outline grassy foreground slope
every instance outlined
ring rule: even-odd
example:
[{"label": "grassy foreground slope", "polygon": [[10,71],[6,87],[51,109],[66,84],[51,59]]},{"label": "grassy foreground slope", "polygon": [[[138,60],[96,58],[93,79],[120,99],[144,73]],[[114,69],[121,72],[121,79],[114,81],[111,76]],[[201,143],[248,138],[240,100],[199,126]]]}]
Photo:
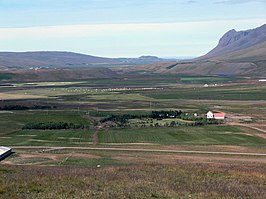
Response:
[{"label": "grassy foreground slope", "polygon": [[191,164],[184,161],[179,161],[174,165],[140,165],[125,167],[91,168],[93,169],[78,167],[49,167],[23,166],[19,167],[7,166],[1,166],[0,171],[1,176],[0,181],[0,198],[70,198],[74,197],[79,198],[180,198],[266,198],[265,188],[266,178],[265,166],[261,165],[234,165],[227,164],[221,165],[195,164]]}]

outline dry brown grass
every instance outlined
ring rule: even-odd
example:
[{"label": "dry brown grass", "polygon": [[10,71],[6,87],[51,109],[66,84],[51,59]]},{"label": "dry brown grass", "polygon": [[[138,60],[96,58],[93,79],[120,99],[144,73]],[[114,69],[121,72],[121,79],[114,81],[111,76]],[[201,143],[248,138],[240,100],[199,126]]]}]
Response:
[{"label": "dry brown grass", "polygon": [[18,167],[14,166],[1,166],[0,171],[1,176],[0,181],[0,198],[191,198],[266,198],[266,169],[265,165],[253,164],[247,164],[244,166],[240,164],[215,165],[195,163],[189,163],[185,161],[179,161],[172,165],[167,165],[147,164],[135,166],[122,166],[102,168],[59,167],[47,167],[25,166]]},{"label": "dry brown grass", "polygon": [[45,96],[35,95],[19,94],[14,94],[0,93],[0,100],[10,100],[25,99],[35,99],[48,98]]}]

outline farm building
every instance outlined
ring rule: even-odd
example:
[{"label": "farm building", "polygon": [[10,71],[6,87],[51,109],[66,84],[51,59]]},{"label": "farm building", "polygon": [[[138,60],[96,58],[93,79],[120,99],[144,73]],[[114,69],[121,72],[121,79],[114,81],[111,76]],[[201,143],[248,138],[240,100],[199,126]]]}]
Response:
[{"label": "farm building", "polygon": [[210,111],[206,114],[207,118],[207,119],[211,119],[224,120],[225,118],[225,113],[222,112],[218,113],[214,113],[211,111]]},{"label": "farm building", "polygon": [[12,153],[12,149],[7,147],[0,146],[0,160],[1,160],[7,157]]},{"label": "farm building", "polygon": [[206,114],[208,120],[209,119],[213,119],[214,117],[214,116],[213,112],[210,111]]}]

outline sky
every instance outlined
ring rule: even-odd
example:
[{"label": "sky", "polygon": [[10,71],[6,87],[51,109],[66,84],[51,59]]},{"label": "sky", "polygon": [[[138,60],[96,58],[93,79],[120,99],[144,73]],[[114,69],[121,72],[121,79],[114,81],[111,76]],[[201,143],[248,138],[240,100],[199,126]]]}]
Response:
[{"label": "sky", "polygon": [[136,57],[144,55],[152,55],[162,57],[191,57],[203,55],[216,46],[220,37],[226,32],[232,29],[243,30],[255,28],[266,23],[266,0],[0,0],[0,51],[69,51],[83,53],[97,56],[112,57]]}]

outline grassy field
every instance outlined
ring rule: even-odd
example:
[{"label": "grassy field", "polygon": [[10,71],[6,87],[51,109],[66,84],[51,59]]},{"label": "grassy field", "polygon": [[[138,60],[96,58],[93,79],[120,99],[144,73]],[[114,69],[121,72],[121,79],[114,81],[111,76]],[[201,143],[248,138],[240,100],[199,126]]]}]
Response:
[{"label": "grassy field", "polygon": [[98,168],[64,167],[50,167],[22,166],[18,167],[10,166],[1,166],[0,174],[5,176],[0,179],[0,198],[69,198],[73,196],[80,198],[266,198],[265,185],[266,180],[265,171],[265,166],[261,165],[247,165],[244,167],[241,165],[229,165],[190,164],[179,160],[175,165],[141,165],[135,166]]},{"label": "grassy field", "polygon": [[36,110],[34,111],[16,111],[5,113],[1,113],[1,119],[0,123],[1,127],[0,138],[1,144],[9,146],[12,145],[27,145],[31,146],[38,145],[56,145],[60,146],[65,145],[77,145],[81,144],[86,145],[91,144],[92,140],[92,131],[88,130],[51,130],[47,131],[35,130],[20,130],[25,124],[35,122],[64,122],[85,125],[90,126],[91,122],[84,114],[76,111],[67,111],[45,110]]},{"label": "grassy field", "polygon": [[24,124],[28,122],[67,122],[81,124],[89,125],[90,123],[89,119],[84,117],[85,116],[84,112],[73,111],[55,110],[31,110],[27,111],[14,111],[7,113],[2,113],[1,116],[2,120],[4,120],[9,121],[13,119],[14,123],[19,123]]},{"label": "grassy field", "polygon": [[231,82],[239,79],[240,80],[242,79],[240,78],[225,77],[219,76],[188,76],[184,76],[180,78],[180,80],[181,82],[187,84],[218,84]]},{"label": "grassy field", "polygon": [[[121,143],[152,143],[166,145],[230,145],[253,146],[266,146],[266,140],[262,138],[248,133],[237,127],[223,126],[184,127],[159,128],[153,127],[130,129],[112,129],[99,131],[98,138],[99,136],[98,144]],[[22,145],[27,146],[87,146],[92,145],[92,136],[95,130],[19,130],[23,123],[29,121],[36,121],[40,122],[51,121],[61,121],[78,123],[83,124],[90,124],[89,122],[78,115],[72,114],[60,116],[59,118],[58,113],[51,113],[51,115],[39,114],[37,118],[32,115],[27,115],[27,119],[25,116],[23,110],[19,115],[13,116],[16,126],[17,130],[10,128],[11,121],[10,123],[2,121],[3,125],[2,138],[0,136],[1,144],[9,146]],[[5,115],[4,119],[7,121],[11,120],[12,115],[10,113],[10,118]]]},{"label": "grassy field", "polygon": [[104,131],[100,132],[99,137],[99,142],[102,143],[155,143],[169,145],[231,145],[254,146],[266,146],[266,140],[258,137],[246,134],[236,127],[220,126],[207,126],[203,127],[183,127],[163,128],[125,129],[121,129]]},{"label": "grassy field", "polygon": [[53,110],[35,110],[33,111],[8,111],[0,113],[1,121],[0,119],[1,130],[0,135],[4,135],[9,132],[13,129],[13,131],[16,131],[22,128],[25,124],[35,122],[63,122],[79,124],[86,125],[90,125],[90,121],[86,116],[84,112],[71,111],[67,111],[61,110],[63,111]]},{"label": "grassy field", "polygon": [[[0,198],[155,198],[266,198],[265,156],[201,154],[190,153],[186,154],[178,153],[147,152],[145,149],[203,151],[266,153],[266,140],[263,132],[248,128],[225,125],[161,127],[149,127],[151,121],[135,119],[130,119],[129,123],[137,128],[110,128],[101,124],[100,120],[111,115],[128,114],[145,115],[154,110],[180,110],[184,113],[204,115],[208,110],[219,111],[224,111],[233,122],[233,116],[241,118],[235,121],[245,121],[240,117],[247,117],[250,125],[262,124],[266,115],[266,85],[252,82],[244,82],[244,78],[232,77],[204,76],[200,77],[176,75],[150,75],[137,76],[133,74],[123,77],[110,79],[106,78],[64,82],[9,82],[8,86],[0,86],[0,107],[16,105],[31,107],[36,105],[53,107],[51,109],[37,110],[24,110],[0,111],[0,145],[9,146],[17,146],[12,155],[0,163]],[[29,123],[39,123],[62,122],[84,125],[86,129],[50,130],[22,130],[23,126]],[[173,120],[184,123],[189,122],[178,119],[153,120],[163,126]],[[143,149],[145,151],[106,150],[113,147],[118,148]],[[56,147],[83,147],[82,149],[72,148],[59,149]],[[104,148],[104,150],[91,150],[92,147]],[[36,148],[24,148],[28,146],[39,146]],[[143,123],[147,124],[145,128],[141,127]],[[206,83],[210,87],[203,87]]]},{"label": "grassy field", "polygon": [[21,130],[16,132],[8,134],[8,136],[2,137],[0,138],[1,144],[8,146],[21,146],[19,145],[26,146],[85,146],[92,145],[92,139],[93,131],[89,130]]},{"label": "grassy field", "polygon": [[159,99],[187,99],[210,100],[245,100],[265,100],[266,98],[264,94],[266,90],[266,86],[251,85],[248,85],[244,86],[238,86],[216,87],[203,88],[205,87],[195,88],[191,88],[181,89],[183,88],[171,89],[166,90],[163,92],[148,92],[144,93],[144,95],[152,98]]},{"label": "grassy field", "polygon": [[14,77],[12,76],[14,75],[6,73],[2,73],[1,75],[0,73],[0,81],[3,80],[10,80]]},{"label": "grassy field", "polygon": [[131,119],[129,120],[129,124],[134,127],[142,127],[143,125],[148,126],[153,125],[157,123],[158,125],[163,126],[167,124],[168,127],[171,122],[177,122],[181,124],[186,124],[193,123],[193,121],[178,119],[180,118],[174,118],[172,119],[165,119],[161,120],[151,119]]},{"label": "grassy field", "polygon": [[31,99],[38,99],[47,98],[46,96],[36,95],[23,94],[7,93],[0,93],[0,100],[14,100],[18,99],[22,100]]},{"label": "grassy field", "polygon": [[[1,102],[1,106],[8,104],[35,104],[55,106],[59,106],[59,108],[52,110],[19,111],[5,112],[0,113],[0,124],[2,128],[0,134],[5,138],[0,138],[3,144],[20,145],[24,144],[37,145],[47,144],[50,145],[56,145],[61,140],[57,137],[64,137],[65,132],[66,138],[63,143],[67,145],[73,145],[74,141],[68,139],[68,132],[60,131],[54,132],[49,130],[44,137],[45,132],[39,131],[31,131],[31,132],[20,130],[24,125],[31,122],[65,122],[91,126],[92,122],[112,114],[124,114],[128,113],[137,114],[146,114],[154,110],[167,110],[171,109],[187,111],[189,112],[203,114],[208,110],[216,109],[229,113],[233,113],[255,114],[251,122],[261,121],[266,111],[264,102],[266,86],[264,84],[227,84],[232,81],[236,82],[242,79],[235,78],[212,76],[197,77],[189,76],[175,76],[149,77],[146,78],[142,77],[135,77],[120,79],[98,79],[79,82],[53,82],[19,83],[13,88],[4,88],[3,94],[18,95],[24,95],[48,97],[50,99],[19,100],[5,100]],[[264,146],[265,142],[263,138],[255,136],[251,136],[237,128],[220,126],[208,126],[206,127],[192,127],[131,129],[115,129],[103,130],[99,132],[99,144],[110,143],[157,143],[165,145],[170,144],[181,145],[209,145],[213,144],[218,145],[237,145]],[[73,139],[78,139],[80,143],[91,143],[91,135],[85,138],[80,138],[82,131],[73,134]],[[129,120],[130,123],[139,127],[143,121]],[[218,86],[204,88],[202,83],[207,83],[212,84],[218,84]],[[149,84],[145,87],[141,87],[140,83],[145,84],[148,80],[152,80],[153,85]],[[163,125],[169,122],[168,120],[157,121]],[[256,114],[259,107],[261,115]],[[32,132],[31,138],[26,136]],[[261,101],[250,101],[259,99]],[[228,83],[223,86],[222,83]]]},{"label": "grassy field", "polygon": [[[98,135],[99,137],[98,144],[121,143],[150,143],[166,145],[224,145],[257,146],[266,146],[266,140],[254,135],[248,135],[239,129],[235,127],[211,126],[205,127],[186,127],[164,128],[149,128],[127,129],[112,129],[100,131]],[[19,145],[26,146],[87,146],[92,145],[92,137],[94,130],[21,130],[14,132],[0,138],[2,145],[13,146]]]},{"label": "grassy field", "polygon": [[105,157],[89,158],[71,157],[70,157],[68,158],[59,165],[70,166],[87,167],[91,167],[96,168],[98,164],[99,165],[102,167],[115,166],[124,166],[128,164],[120,161],[115,160],[109,157]]}]

